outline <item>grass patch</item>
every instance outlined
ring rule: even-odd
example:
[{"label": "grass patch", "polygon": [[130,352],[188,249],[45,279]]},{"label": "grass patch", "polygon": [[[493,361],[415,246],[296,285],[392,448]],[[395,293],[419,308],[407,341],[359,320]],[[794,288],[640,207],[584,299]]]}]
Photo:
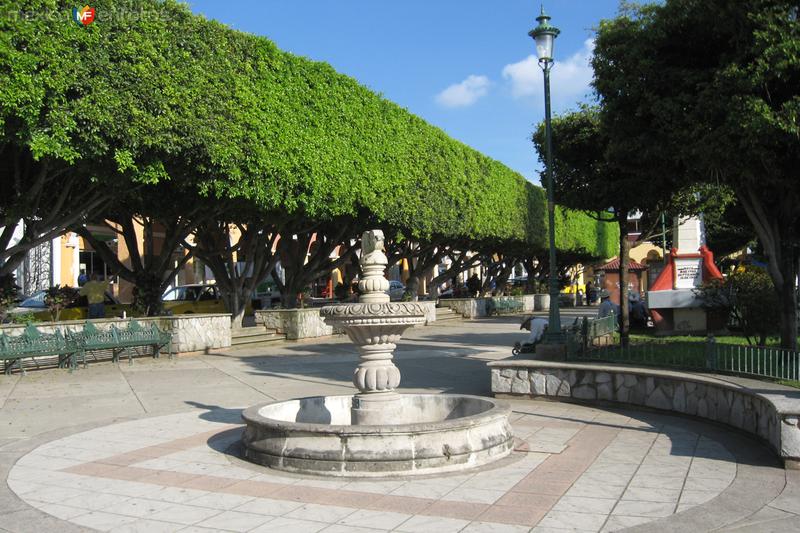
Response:
[{"label": "grass patch", "polygon": [[[630,333],[630,341],[638,343],[647,342],[675,342],[686,343],[691,342],[700,343],[705,342],[707,337],[698,335],[668,336],[659,336],[649,333]],[[746,337],[738,335],[725,335],[723,336],[714,336],[715,342],[722,344],[750,346]],[[780,337],[768,337],[766,344],[767,347],[780,347]],[[614,337],[615,342],[619,343],[619,335],[617,332]]]}]

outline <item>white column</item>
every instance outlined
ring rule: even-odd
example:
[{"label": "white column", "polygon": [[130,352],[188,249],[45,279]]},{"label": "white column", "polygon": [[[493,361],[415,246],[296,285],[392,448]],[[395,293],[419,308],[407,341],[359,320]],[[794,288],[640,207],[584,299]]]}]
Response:
[{"label": "white column", "polygon": [[50,285],[52,286],[66,284],[75,285],[65,280],[61,280],[61,235],[51,240],[50,268],[51,274],[51,280]]}]

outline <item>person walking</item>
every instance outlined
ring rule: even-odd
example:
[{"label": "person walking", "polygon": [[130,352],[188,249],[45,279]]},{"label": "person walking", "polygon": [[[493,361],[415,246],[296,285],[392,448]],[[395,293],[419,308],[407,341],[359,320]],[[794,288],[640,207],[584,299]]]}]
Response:
[{"label": "person walking", "polygon": [[104,304],[105,298],[105,294],[108,289],[109,285],[108,281],[100,280],[98,273],[92,273],[90,280],[79,290],[79,295],[87,297],[88,307],[88,319],[105,318],[105,313]]}]

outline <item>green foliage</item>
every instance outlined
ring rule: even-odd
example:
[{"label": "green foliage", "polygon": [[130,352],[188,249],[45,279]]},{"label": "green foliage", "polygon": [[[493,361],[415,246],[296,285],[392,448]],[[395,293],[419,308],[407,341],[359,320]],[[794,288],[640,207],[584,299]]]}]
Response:
[{"label": "green foliage", "polygon": [[[266,39],[228,30],[226,36],[236,54],[228,54],[238,68],[229,98],[237,104],[236,127],[225,138],[227,157],[233,162],[246,161],[248,166],[235,175],[207,181],[203,189],[213,195],[247,198],[263,208],[314,219],[331,219],[344,216],[356,218],[367,212],[379,224],[398,228],[409,238],[424,240],[436,238],[480,242],[525,244],[528,248],[545,249],[544,196],[541,190],[507,167],[448,137],[445,133],[324,64],[282,52]],[[598,230],[585,221],[580,231],[562,230],[564,246],[601,257],[606,251],[604,242],[597,243]]]},{"label": "green foliage", "polygon": [[[23,6],[27,12],[54,16],[15,17],[21,8],[4,5],[0,31],[0,146],[4,164],[17,157],[30,162],[51,162],[55,171],[81,177],[81,190],[162,190],[163,185],[193,206],[202,205],[226,212],[222,219],[234,218],[243,202],[260,217],[314,221],[367,216],[377,224],[394,227],[416,240],[448,239],[476,246],[515,247],[535,254],[546,249],[545,201],[543,191],[500,163],[451,138],[439,129],[326,65],[281,51],[269,40],[233,30],[191,14],[188,7],[170,0],[100,0],[94,4],[99,19],[88,28],[66,23],[71,6],[63,2],[36,0]],[[559,215],[558,242],[563,251],[596,257],[611,256],[608,231],[578,212]],[[25,197],[25,191],[7,191],[8,206],[29,215],[32,208],[11,199]],[[143,11],[153,16],[124,16]],[[72,212],[85,203],[71,202]]]},{"label": "green foliage", "polygon": [[728,278],[707,283],[697,291],[703,301],[703,305],[706,309],[730,313],[733,322],[738,324],[750,344],[765,345],[767,337],[777,332],[780,319],[780,307],[771,278],[764,269],[753,266],[737,268]]},{"label": "green foliage", "polygon": [[731,285],[722,279],[714,279],[704,283],[701,287],[693,290],[701,300],[702,307],[708,310],[719,311],[726,313],[730,313],[733,305],[733,297],[731,293]]},{"label": "green foliage", "polygon": [[11,274],[0,276],[0,324],[6,319],[8,310],[16,305],[19,295],[20,287],[16,285],[15,277]]},{"label": "green foliage", "polygon": [[618,18],[600,23],[594,57],[595,87],[614,126],[608,130],[617,139],[609,145],[628,170],[650,175],[650,168],[665,170],[679,180],[727,185],[733,191],[769,258],[767,268],[780,301],[782,346],[796,349],[796,307],[793,301],[797,274],[796,252],[800,225],[800,180],[796,179],[800,162],[800,27],[796,0],[671,0],[647,6],[627,5]]},{"label": "green foliage", "polygon": [[33,312],[26,312],[24,313],[18,313],[7,315],[8,321],[15,324],[27,324],[36,323],[36,318]]},{"label": "green foliage", "polygon": [[738,269],[727,279],[733,299],[733,314],[738,320],[744,334],[749,339],[758,340],[758,345],[763,345],[769,335],[777,332],[780,321],[780,311],[778,299],[771,278],[763,269],[756,267],[749,267],[745,269]]},{"label": "green foliage", "polygon": [[56,285],[47,289],[44,299],[44,303],[51,315],[52,321],[58,321],[62,310],[76,300],[79,296],[78,289],[72,287]]}]

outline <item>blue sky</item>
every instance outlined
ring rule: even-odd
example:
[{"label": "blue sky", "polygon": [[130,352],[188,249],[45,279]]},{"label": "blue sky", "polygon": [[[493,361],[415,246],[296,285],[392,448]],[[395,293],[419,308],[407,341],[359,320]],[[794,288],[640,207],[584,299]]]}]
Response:
[{"label": "blue sky", "polygon": [[[534,126],[544,117],[542,74],[534,59],[535,47],[527,32],[535,26],[540,4],[526,0],[408,0],[391,2],[376,0],[242,0],[223,2],[216,0],[188,1],[192,10],[237,29],[268,37],[284,50],[328,63],[467,144],[500,161],[537,183],[540,167],[529,137]],[[593,29],[601,19],[615,16],[619,0],[551,0],[543,6],[561,32],[555,44],[556,65],[552,73],[552,98],[554,114],[568,109],[590,97],[591,70],[588,65]]]}]

